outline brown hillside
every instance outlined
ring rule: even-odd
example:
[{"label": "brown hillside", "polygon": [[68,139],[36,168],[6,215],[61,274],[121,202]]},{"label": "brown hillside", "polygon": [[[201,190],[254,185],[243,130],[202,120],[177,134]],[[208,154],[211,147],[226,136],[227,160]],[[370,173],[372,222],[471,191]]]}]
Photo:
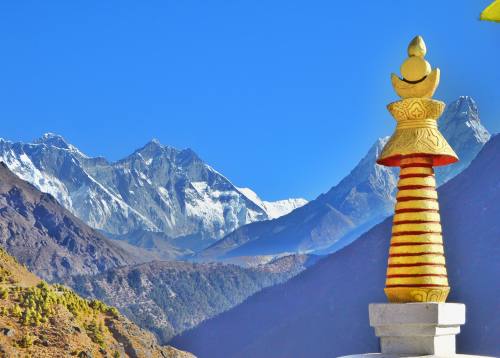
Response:
[{"label": "brown hillside", "polygon": [[58,285],[49,285],[28,271],[2,249],[0,249],[0,357],[37,357],[73,357],[84,358],[109,357],[194,358],[191,354],[168,347],[159,346],[152,334],[141,329],[126,319],[114,308],[108,306],[97,300],[89,301],[82,298],[64,286]]}]

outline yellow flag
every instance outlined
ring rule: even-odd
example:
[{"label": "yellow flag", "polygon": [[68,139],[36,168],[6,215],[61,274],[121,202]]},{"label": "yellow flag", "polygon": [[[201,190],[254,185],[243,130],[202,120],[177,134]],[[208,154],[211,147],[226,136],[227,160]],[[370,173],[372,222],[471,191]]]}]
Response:
[{"label": "yellow flag", "polygon": [[496,0],[486,8],[480,15],[480,20],[484,20],[491,21],[500,22],[500,0]]}]

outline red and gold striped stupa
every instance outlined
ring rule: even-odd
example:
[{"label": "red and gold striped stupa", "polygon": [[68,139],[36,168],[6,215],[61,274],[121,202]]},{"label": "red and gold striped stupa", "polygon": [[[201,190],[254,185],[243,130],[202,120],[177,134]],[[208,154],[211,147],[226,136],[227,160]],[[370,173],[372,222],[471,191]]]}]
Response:
[{"label": "red and gold striped stupa", "polygon": [[438,200],[433,166],[446,165],[457,161],[458,157],[438,130],[437,121],[445,107],[443,102],[431,99],[439,83],[440,74],[439,69],[431,70],[429,63],[425,59],[426,47],[422,38],[418,35],[408,46],[408,57],[401,67],[402,78],[392,74],[392,83],[396,92],[402,99],[387,106],[397,123],[396,130],[378,158],[378,163],[387,166],[400,166],[397,200],[393,222],[391,242],[388,263],[385,292],[390,302],[444,302],[450,290],[446,269]]}]

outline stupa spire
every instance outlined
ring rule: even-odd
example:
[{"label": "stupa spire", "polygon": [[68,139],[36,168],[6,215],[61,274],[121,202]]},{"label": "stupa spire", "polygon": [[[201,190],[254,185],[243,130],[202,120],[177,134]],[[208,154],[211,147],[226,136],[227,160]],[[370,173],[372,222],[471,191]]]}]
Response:
[{"label": "stupa spire", "polygon": [[417,36],[408,45],[408,56],[401,66],[401,78],[392,73],[392,83],[395,91],[402,99],[387,105],[388,109],[397,122],[396,130],[384,148],[376,162],[386,166],[397,166],[401,168],[398,186],[397,200],[393,222],[391,243],[388,262],[385,292],[390,302],[444,302],[450,290],[447,277],[437,192],[433,167],[453,163],[459,158],[438,130],[437,121],[445,107],[443,102],[431,98],[438,86],[440,75],[439,69],[432,69],[425,57],[427,49],[422,36]]},{"label": "stupa spire", "polygon": [[465,321],[465,305],[460,303],[444,303],[450,291],[447,274],[434,167],[455,162],[459,159],[437,128],[437,120],[444,110],[445,104],[432,98],[439,83],[439,69],[433,69],[425,59],[427,49],[423,37],[417,36],[410,43],[407,57],[401,67],[401,78],[392,73],[392,85],[401,99],[387,106],[397,123],[395,131],[376,161],[383,165],[400,167],[397,200],[393,222],[386,279],[385,292],[390,303],[373,303],[369,305],[369,315],[370,325],[375,328],[375,333],[380,339],[381,354],[367,354],[346,356],[342,358],[404,357],[480,357],[474,356],[457,355],[455,339]]}]

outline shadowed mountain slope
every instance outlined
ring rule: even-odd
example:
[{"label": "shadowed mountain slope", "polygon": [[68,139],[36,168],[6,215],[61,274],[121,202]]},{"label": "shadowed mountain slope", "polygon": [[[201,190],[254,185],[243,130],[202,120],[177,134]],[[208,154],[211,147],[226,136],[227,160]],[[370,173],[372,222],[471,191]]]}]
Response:
[{"label": "shadowed mountain slope", "polygon": [[[345,248],[331,255],[284,284],[263,290],[235,308],[174,339],[173,343],[205,358],[228,357],[236,358],[265,357],[281,358],[332,357],[348,354],[378,351],[378,342],[368,323],[368,303],[386,301],[383,291],[391,231],[390,217]],[[500,334],[500,309],[498,277],[500,268],[500,134],[489,141],[467,169],[439,189],[446,257],[451,291],[448,302],[464,302],[467,306],[467,322],[458,338],[458,348],[460,352],[498,356],[500,352],[498,341]],[[224,344],[219,344],[218,337],[224,337]]]},{"label": "shadowed mountain slope", "polygon": [[0,163],[0,245],[39,276],[50,281],[65,281],[70,276],[76,274],[92,274],[127,264],[142,262],[141,258],[124,250],[84,223],[64,208],[49,194],[42,193],[32,185],[20,179],[9,170],[4,163]]},{"label": "shadowed mountain slope", "polygon": [[195,326],[201,322],[235,306],[262,288],[286,281],[314,263],[316,258],[305,255],[294,255],[274,260],[269,263],[251,268],[216,263],[196,264],[184,262],[154,262],[112,269],[98,275],[75,277],[73,287],[84,296],[100,299],[118,308],[129,318],[142,327],[154,332],[162,343],[168,342],[173,336]]}]

